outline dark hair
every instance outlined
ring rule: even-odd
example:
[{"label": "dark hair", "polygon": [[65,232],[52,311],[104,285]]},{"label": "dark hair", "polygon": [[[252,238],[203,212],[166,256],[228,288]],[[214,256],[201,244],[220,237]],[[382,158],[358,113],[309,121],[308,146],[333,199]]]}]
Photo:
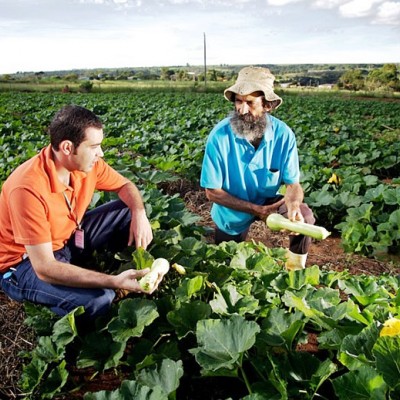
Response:
[{"label": "dark hair", "polygon": [[54,150],[58,151],[60,143],[65,140],[70,140],[76,149],[85,139],[86,129],[92,127],[102,129],[103,125],[99,117],[98,117],[91,111],[85,108],[75,105],[67,105],[60,109],[55,115],[48,129],[51,144]]},{"label": "dark hair", "polygon": [[263,106],[264,108],[268,107],[272,112],[278,105],[279,107],[280,101],[278,100],[274,100],[270,101],[265,99],[265,96],[263,99]]}]

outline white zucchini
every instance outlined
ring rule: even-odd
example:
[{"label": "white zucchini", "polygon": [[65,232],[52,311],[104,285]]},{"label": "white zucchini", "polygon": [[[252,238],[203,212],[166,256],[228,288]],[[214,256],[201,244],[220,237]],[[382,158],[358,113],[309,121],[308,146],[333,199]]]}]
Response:
[{"label": "white zucchini", "polygon": [[151,269],[151,271],[155,271],[160,274],[165,275],[169,270],[170,266],[168,260],[167,260],[164,258],[157,258],[153,263]]},{"label": "white zucchini", "polygon": [[287,230],[304,235],[309,236],[318,240],[322,240],[327,238],[331,233],[323,227],[318,226],[298,221],[295,222],[288,219],[277,213],[273,213],[268,216],[266,220],[266,223],[269,228],[274,231]]},{"label": "white zucchini", "polygon": [[146,292],[152,292],[154,289],[157,282],[159,278],[164,276],[168,272],[170,267],[168,260],[163,258],[159,258],[154,260],[150,270],[145,276],[141,278],[138,282],[142,289]]},{"label": "white zucchini", "polygon": [[151,271],[148,273],[138,281],[142,289],[146,292],[150,292],[153,290],[156,283],[158,279],[158,273],[154,271]]}]

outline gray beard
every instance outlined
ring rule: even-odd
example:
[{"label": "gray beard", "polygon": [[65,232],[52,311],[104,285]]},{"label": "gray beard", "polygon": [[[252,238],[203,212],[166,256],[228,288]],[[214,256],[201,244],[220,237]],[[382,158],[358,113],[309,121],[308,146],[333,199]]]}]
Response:
[{"label": "gray beard", "polygon": [[265,117],[266,111],[262,116],[258,117],[254,117],[253,115],[249,114],[242,115],[236,111],[234,111],[229,114],[231,127],[234,133],[240,137],[246,139],[252,143],[256,142],[260,142],[264,134],[267,127],[267,120]]}]

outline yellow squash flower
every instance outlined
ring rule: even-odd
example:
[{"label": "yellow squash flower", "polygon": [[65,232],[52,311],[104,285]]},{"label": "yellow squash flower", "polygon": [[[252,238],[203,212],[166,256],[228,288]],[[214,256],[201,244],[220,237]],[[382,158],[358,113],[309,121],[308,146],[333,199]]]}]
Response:
[{"label": "yellow squash flower", "polygon": [[182,265],[175,263],[172,266],[179,274],[184,275],[186,274],[186,270],[185,269]]},{"label": "yellow squash flower", "polygon": [[339,185],[341,182],[340,176],[339,178],[334,172],[331,177],[330,179],[329,177],[328,183],[333,183],[337,185]]},{"label": "yellow squash flower", "polygon": [[400,319],[396,318],[391,318],[386,321],[385,322],[381,331],[380,332],[380,336],[395,336],[400,335]]}]

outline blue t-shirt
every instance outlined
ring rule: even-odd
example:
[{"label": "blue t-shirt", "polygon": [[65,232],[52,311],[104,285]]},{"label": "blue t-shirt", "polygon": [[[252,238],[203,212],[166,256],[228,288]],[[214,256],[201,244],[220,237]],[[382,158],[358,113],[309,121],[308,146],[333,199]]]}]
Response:
[{"label": "blue t-shirt", "polygon": [[[200,183],[203,188],[214,189],[221,189],[238,198],[257,204],[264,204],[268,198],[272,198],[276,196],[282,183],[287,184],[298,183],[300,178],[298,156],[296,140],[293,131],[283,122],[271,115],[267,115],[268,123],[264,137],[257,149],[247,140],[238,136],[232,131],[229,118],[226,118],[217,124],[211,132],[207,140],[201,175]],[[232,235],[239,234],[247,229],[255,219],[254,215],[225,207],[214,203],[211,212],[213,220],[220,230]]]}]

